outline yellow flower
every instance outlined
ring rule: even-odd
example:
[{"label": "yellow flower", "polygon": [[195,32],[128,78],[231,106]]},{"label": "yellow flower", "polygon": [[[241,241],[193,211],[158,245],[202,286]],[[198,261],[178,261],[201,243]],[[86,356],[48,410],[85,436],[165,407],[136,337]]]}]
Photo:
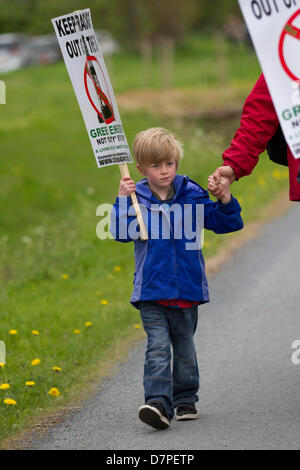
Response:
[{"label": "yellow flower", "polygon": [[41,361],[41,360],[37,358],[33,360],[32,359],[31,365],[34,366],[39,365]]},{"label": "yellow flower", "polygon": [[91,321],[87,321],[86,323],[85,321],[85,326],[88,327],[92,325],[92,322]]},{"label": "yellow flower", "polygon": [[18,331],[14,329],[10,329],[12,330],[9,330],[9,334],[11,335],[15,335],[18,334]]},{"label": "yellow flower", "polygon": [[49,395],[53,397],[58,397],[60,394],[59,390],[57,388],[53,387],[54,388],[51,388],[48,392]]},{"label": "yellow flower", "polygon": [[5,398],[4,403],[7,405],[16,405],[16,401],[12,399],[8,399],[10,398],[6,399]]},{"label": "yellow flower", "polygon": [[115,272],[120,272],[122,269],[122,267],[120,266],[115,266],[114,269]]},{"label": "yellow flower", "polygon": [[74,334],[80,334],[81,333],[79,329],[75,329],[74,332]]},{"label": "yellow flower", "polygon": [[0,390],[6,390],[10,388],[10,385],[8,383],[4,383],[0,385]]},{"label": "yellow flower", "polygon": [[264,189],[266,186],[266,181],[263,177],[259,177],[257,181],[258,181],[259,186]]},{"label": "yellow flower", "polygon": [[32,334],[36,336],[38,336],[40,334],[38,330],[32,330]]},{"label": "yellow flower", "polygon": [[139,329],[142,327],[138,324],[135,324],[134,327],[135,329]]},{"label": "yellow flower", "polygon": [[53,366],[52,368],[53,370],[58,372],[62,370],[62,368],[57,366]]},{"label": "yellow flower", "polygon": [[31,387],[35,385],[35,382],[33,381],[26,381],[25,385]]},{"label": "yellow flower", "polygon": [[281,172],[279,170],[275,169],[274,169],[272,173],[274,178],[274,179],[279,180],[281,179]]},{"label": "yellow flower", "polygon": [[5,364],[4,363],[0,363],[0,368],[4,368],[5,366]]},{"label": "yellow flower", "polygon": [[65,273],[61,275],[61,277],[64,281],[65,280],[69,279],[69,275]]},{"label": "yellow flower", "polygon": [[102,301],[101,299],[101,304],[104,305],[108,305],[108,301],[104,299]]}]

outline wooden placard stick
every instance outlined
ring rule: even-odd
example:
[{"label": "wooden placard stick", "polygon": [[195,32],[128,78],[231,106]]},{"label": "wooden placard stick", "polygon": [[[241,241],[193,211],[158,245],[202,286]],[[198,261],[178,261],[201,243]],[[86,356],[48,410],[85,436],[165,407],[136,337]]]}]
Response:
[{"label": "wooden placard stick", "polygon": [[[142,215],[140,207],[137,198],[135,191],[130,195],[132,202],[132,204],[135,210],[137,216],[137,220],[140,228],[140,237],[142,241],[147,241],[148,239],[148,235],[147,231]],[[119,166],[122,177],[129,177],[130,179],[130,175],[129,171],[128,166],[125,162],[125,164],[121,164],[117,165]]]}]

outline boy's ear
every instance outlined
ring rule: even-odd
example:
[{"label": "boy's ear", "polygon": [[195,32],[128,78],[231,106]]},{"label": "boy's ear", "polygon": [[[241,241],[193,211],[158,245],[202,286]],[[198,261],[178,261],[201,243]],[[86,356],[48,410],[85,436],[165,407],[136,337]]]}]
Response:
[{"label": "boy's ear", "polygon": [[145,175],[144,171],[143,171],[141,166],[138,164],[137,163],[136,167],[141,174],[142,176],[146,176]]}]

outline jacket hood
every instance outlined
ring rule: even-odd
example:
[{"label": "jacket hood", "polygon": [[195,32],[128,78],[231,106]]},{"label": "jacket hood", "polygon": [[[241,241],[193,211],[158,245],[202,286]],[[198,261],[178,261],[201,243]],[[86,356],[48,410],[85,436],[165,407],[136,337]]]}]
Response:
[{"label": "jacket hood", "polygon": [[[176,175],[173,182],[175,191],[174,203],[178,197],[182,195],[188,196],[189,199],[207,198],[209,196],[208,192],[204,189],[197,183],[190,179],[185,175]],[[147,179],[144,178],[136,184],[136,193],[140,202],[147,206],[148,206],[152,203],[158,203],[152,192],[149,186]]]}]

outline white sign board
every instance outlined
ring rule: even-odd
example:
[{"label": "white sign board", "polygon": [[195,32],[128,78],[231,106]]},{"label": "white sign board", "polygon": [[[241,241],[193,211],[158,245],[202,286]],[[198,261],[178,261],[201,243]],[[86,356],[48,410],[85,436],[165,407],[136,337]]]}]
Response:
[{"label": "white sign board", "polygon": [[300,63],[299,59],[300,51],[300,0],[238,0],[249,31],[269,89],[285,138],[295,158],[300,158]]},{"label": "white sign board", "polygon": [[98,41],[93,29],[90,10],[87,9],[52,19],[53,24],[66,66],[78,101],[89,136],[98,167],[132,162],[130,151],[121,121],[112,87]]}]

